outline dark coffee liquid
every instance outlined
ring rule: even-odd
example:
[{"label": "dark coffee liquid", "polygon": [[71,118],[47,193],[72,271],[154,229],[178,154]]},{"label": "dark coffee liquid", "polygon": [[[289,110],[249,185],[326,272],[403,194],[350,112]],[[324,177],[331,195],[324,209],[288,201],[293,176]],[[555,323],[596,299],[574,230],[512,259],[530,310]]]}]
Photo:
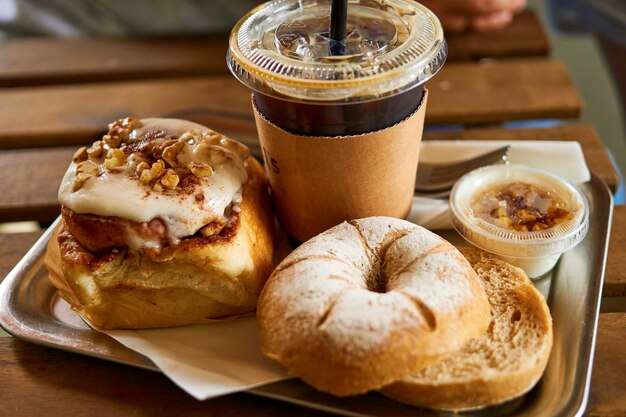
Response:
[{"label": "dark coffee liquid", "polygon": [[335,136],[356,135],[380,130],[393,125],[403,120],[412,114],[420,104],[423,93],[423,85],[420,85],[397,95],[367,102],[327,104],[315,104],[294,102],[280,99],[254,92],[254,98],[259,111],[270,121],[283,129],[296,134],[312,136]]}]

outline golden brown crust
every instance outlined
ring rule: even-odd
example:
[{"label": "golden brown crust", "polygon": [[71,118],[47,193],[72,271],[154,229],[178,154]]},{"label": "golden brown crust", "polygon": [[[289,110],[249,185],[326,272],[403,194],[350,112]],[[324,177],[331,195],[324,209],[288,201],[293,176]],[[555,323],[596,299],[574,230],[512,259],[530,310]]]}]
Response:
[{"label": "golden brown crust", "polygon": [[203,322],[211,319],[253,311],[262,288],[272,269],[274,222],[267,193],[267,186],[262,167],[251,157],[247,162],[248,181],[244,185],[239,221],[232,222],[231,229],[223,230],[223,237],[195,237],[157,251],[131,251],[124,248],[100,254],[90,252],[69,232],[62,221],[55,237],[50,242],[46,258],[51,281],[59,290],[61,295],[78,313],[99,329],[160,327]]},{"label": "golden brown crust", "polygon": [[385,387],[381,392],[386,396],[408,404],[435,409],[460,411],[478,409],[508,401],[529,391],[539,380],[547,364],[552,344],[552,324],[549,310],[543,297],[536,289],[523,271],[483,251],[473,248],[460,248],[485,285],[492,308],[493,317],[488,332],[483,336],[471,342],[461,350],[412,376]]}]

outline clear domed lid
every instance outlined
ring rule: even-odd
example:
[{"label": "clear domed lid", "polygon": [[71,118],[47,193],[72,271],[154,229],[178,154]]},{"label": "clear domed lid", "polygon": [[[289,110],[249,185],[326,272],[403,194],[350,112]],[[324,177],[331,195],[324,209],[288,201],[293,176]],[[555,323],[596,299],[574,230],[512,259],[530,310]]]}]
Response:
[{"label": "clear domed lid", "polygon": [[354,0],[349,3],[343,55],[331,55],[330,50],[334,41],[329,38],[330,0],[276,0],[260,6],[242,18],[232,30],[227,60],[230,69],[239,80],[254,90],[268,95],[306,101],[365,101],[399,93],[424,83],[440,69],[446,59],[447,51],[440,22],[435,15],[419,3],[409,0]]}]

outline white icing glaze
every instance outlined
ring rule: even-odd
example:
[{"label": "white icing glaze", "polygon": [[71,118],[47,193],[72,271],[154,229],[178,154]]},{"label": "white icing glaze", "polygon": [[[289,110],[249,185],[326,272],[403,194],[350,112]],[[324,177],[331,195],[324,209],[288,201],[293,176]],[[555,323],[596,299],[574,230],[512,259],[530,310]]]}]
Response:
[{"label": "white icing glaze", "polygon": [[[147,222],[156,218],[162,219],[166,226],[170,243],[176,243],[182,238],[194,234],[205,225],[217,220],[226,222],[225,213],[230,204],[240,204],[242,186],[247,179],[244,161],[247,156],[236,147],[228,146],[224,143],[216,144],[208,144],[190,139],[176,158],[182,166],[190,162],[204,162],[213,168],[213,175],[202,178],[192,188],[155,191],[139,182],[133,165],[127,164],[120,169],[110,171],[99,165],[99,175],[89,178],[79,190],[71,192],[76,176],[77,163],[71,163],[63,179],[59,192],[59,202],[76,213],[117,217],[139,223]],[[142,119],[143,126],[132,131],[127,142],[141,141],[146,133],[152,130],[160,130],[167,133],[165,137],[154,140],[157,144],[169,139],[176,139],[187,131],[193,130],[203,133],[211,133],[210,129],[198,124],[178,119],[153,119]],[[141,247],[147,248],[158,246],[158,242],[150,242],[126,232],[128,246],[135,249]],[[204,199],[199,202],[195,197],[201,193]]]}]

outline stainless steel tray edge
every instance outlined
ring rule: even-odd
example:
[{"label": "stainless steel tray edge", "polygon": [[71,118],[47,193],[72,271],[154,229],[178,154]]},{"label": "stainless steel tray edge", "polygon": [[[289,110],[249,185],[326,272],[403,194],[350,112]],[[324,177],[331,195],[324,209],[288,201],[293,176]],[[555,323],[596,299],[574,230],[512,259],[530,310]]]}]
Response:
[{"label": "stainless steel tray edge", "polygon": [[[604,237],[603,244],[599,246],[597,256],[601,257],[601,261],[597,270],[595,279],[596,285],[591,285],[592,294],[589,295],[590,304],[587,304],[587,317],[592,318],[592,322],[587,328],[587,333],[583,339],[588,341],[583,354],[586,359],[586,368],[583,369],[584,373],[584,383],[578,393],[577,404],[571,404],[569,408],[573,411],[577,407],[575,417],[583,417],[588,403],[592,376],[598,325],[601,307],[602,294],[606,268],[606,262],[608,255],[610,237],[614,207],[613,197],[607,184],[596,175],[591,174],[591,181],[596,187],[595,192],[600,193],[606,200],[607,212],[605,213],[606,217],[605,221],[595,225],[600,227],[590,231]],[[565,417],[572,414],[566,414],[567,409],[556,415]],[[602,216],[602,214],[596,210],[596,215]],[[584,367],[585,363],[578,362]],[[594,224],[590,222],[590,229]],[[597,198],[593,201],[597,204]]]},{"label": "stainless steel tray edge", "polygon": [[[55,318],[53,301],[58,297],[55,290],[47,280],[37,279],[36,275],[43,267],[43,260],[49,240],[60,218],[57,218],[0,284],[0,326],[8,333],[17,338],[33,343],[77,353],[152,370],[159,371],[158,367],[149,359],[127,348],[105,334],[92,330],[82,323],[72,326]],[[28,298],[31,304],[24,304],[23,298]],[[44,327],[41,322],[42,314],[46,320]]]},{"label": "stainless steel tray edge", "polygon": [[[580,246],[564,256],[552,282],[546,285],[551,289],[548,300],[555,322],[555,346],[544,377],[530,393],[521,398],[499,406],[467,414],[481,416],[501,415],[522,416],[582,416],[588,399],[597,327],[613,209],[612,197],[608,188],[599,178],[593,176],[590,182],[581,187],[589,200],[591,210],[589,234]],[[70,323],[56,319],[59,313],[52,310],[59,307],[56,292],[44,277],[43,256],[56,221],[0,284],[0,325],[9,333],[18,338],[35,343],[156,371],[160,370],[149,359],[132,351],[106,335],[86,327],[82,322]],[[338,414],[353,416],[432,416],[451,415],[405,406],[377,394],[348,398],[336,398],[316,391],[298,380],[289,380],[253,389],[249,393]],[[577,305],[583,309],[577,315],[581,320],[580,329],[562,304],[566,293],[585,296]],[[586,280],[571,280],[567,277],[580,275],[580,266],[575,262],[580,256],[589,261],[585,264]],[[581,336],[574,342],[562,339],[573,331]],[[575,365],[574,371],[565,369],[564,364]],[[553,392],[556,386],[565,392]],[[556,294],[555,285],[562,294]],[[25,306],[24,300],[30,300]]]}]

